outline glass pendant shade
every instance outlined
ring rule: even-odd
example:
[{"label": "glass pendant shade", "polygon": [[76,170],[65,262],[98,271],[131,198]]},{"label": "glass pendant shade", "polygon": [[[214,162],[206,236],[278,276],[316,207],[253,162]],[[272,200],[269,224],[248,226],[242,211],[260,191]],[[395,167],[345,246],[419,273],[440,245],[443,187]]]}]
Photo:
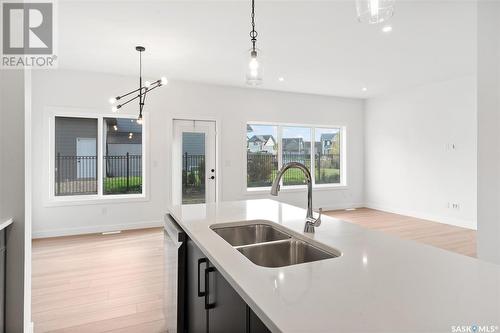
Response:
[{"label": "glass pendant shade", "polygon": [[263,80],[262,75],[262,64],[259,60],[258,53],[257,51],[251,50],[250,52],[250,56],[246,73],[246,83],[251,86],[256,86],[262,84]]},{"label": "glass pendant shade", "polygon": [[380,23],[386,21],[393,16],[394,12],[394,4],[395,0],[356,0],[356,4],[358,20],[363,23],[374,24]]}]

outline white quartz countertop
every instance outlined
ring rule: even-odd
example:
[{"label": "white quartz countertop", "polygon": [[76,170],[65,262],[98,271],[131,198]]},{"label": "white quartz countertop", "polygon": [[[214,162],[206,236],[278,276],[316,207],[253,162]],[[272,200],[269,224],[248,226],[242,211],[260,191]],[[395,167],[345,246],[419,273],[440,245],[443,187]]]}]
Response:
[{"label": "white quartz countertop", "polygon": [[[500,266],[422,244],[404,240],[333,218],[323,216],[323,222],[314,235],[303,235],[305,210],[271,200],[249,200],[199,205],[172,206],[171,214],[190,237],[272,332],[451,332],[458,328],[469,328],[473,325],[484,326],[494,330],[487,332],[499,332],[500,320]],[[267,220],[286,228],[293,234],[299,234],[341,251],[343,256],[331,259],[279,268],[268,268],[255,265],[209,228],[213,224],[258,220]]]},{"label": "white quartz countertop", "polygon": [[11,224],[12,224],[13,221],[12,218],[7,218],[9,219],[0,219],[0,230],[3,230],[4,229]]}]

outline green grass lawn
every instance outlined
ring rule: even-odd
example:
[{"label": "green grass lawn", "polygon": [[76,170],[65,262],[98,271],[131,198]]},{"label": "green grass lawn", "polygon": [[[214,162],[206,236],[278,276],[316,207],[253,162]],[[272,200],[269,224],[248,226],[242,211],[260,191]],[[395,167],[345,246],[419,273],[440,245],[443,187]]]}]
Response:
[{"label": "green grass lawn", "polygon": [[104,193],[109,194],[137,193],[142,193],[142,177],[138,176],[129,177],[129,186],[127,191],[127,177],[109,177],[104,179]]},{"label": "green grass lawn", "polygon": [[[315,171],[316,174],[315,177],[316,184],[320,184],[339,183],[340,179],[340,170],[331,168],[322,168],[319,174],[318,170]],[[299,185],[304,184],[305,179],[303,174],[300,170],[291,169],[286,172],[283,177],[283,185]],[[271,170],[271,178],[266,180],[254,180],[248,179],[248,187],[256,187],[271,186],[273,178],[275,179],[278,170]]]}]

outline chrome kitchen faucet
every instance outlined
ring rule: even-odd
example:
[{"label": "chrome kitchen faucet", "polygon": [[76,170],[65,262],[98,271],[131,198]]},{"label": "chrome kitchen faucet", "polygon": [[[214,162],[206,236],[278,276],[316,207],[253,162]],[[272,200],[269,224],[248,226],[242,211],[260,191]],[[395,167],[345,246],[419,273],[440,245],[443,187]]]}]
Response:
[{"label": "chrome kitchen faucet", "polygon": [[308,190],[308,202],[306,219],[305,223],[304,232],[309,233],[315,233],[315,227],[319,227],[321,223],[322,208],[319,209],[319,215],[316,220],[313,215],[312,204],[312,178],[310,172],[305,165],[298,162],[289,162],[282,167],[278,172],[274,181],[271,188],[271,195],[277,196],[280,189],[280,181],[283,175],[287,170],[292,168],[296,168],[300,170],[304,173],[306,179]]}]

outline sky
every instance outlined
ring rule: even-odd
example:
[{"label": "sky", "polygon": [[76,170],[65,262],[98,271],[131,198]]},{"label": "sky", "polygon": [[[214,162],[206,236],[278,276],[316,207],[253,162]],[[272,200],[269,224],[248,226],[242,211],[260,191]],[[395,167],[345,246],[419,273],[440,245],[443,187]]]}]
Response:
[{"label": "sky", "polygon": [[[311,132],[310,128],[300,127],[283,127],[283,138],[302,138],[306,141],[310,141],[311,136]],[[247,135],[248,139],[254,135],[273,135],[276,139],[277,135],[277,130],[275,126],[267,125],[251,125],[253,132],[248,132]],[[319,141],[322,133],[335,133],[339,130],[335,129],[325,129],[317,129],[315,135],[317,141]]]}]

